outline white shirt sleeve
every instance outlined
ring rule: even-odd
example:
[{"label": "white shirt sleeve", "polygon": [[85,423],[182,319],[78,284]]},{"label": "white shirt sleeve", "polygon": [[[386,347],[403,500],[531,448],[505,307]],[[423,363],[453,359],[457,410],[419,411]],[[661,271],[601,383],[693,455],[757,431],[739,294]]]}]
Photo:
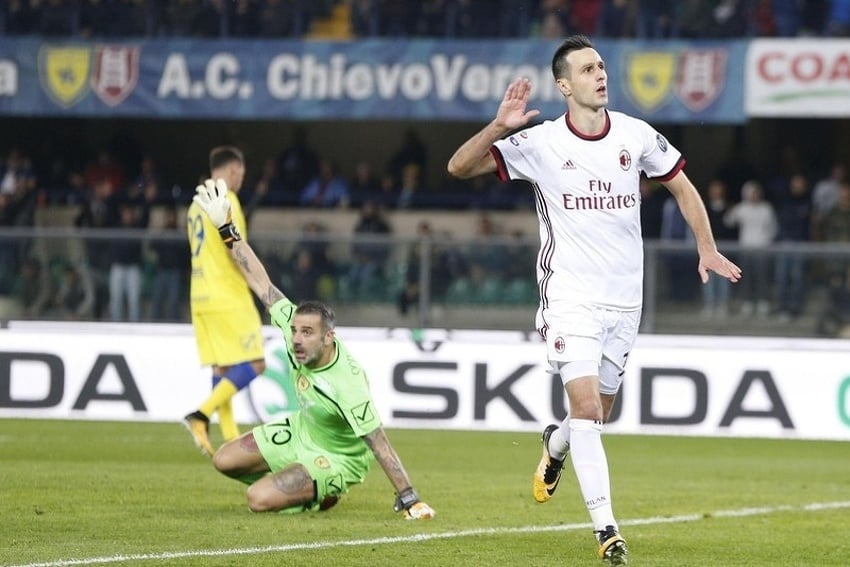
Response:
[{"label": "white shirt sleeve", "polygon": [[644,144],[644,151],[642,155],[641,168],[648,178],[663,178],[674,170],[682,159],[682,155],[680,151],[667,141],[665,137],[645,122],[639,121],[642,125],[642,136]]}]

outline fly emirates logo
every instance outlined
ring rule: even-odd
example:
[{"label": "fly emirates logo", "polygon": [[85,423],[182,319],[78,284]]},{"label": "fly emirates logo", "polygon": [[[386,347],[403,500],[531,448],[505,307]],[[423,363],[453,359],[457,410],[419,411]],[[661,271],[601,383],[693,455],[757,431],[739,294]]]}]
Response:
[{"label": "fly emirates logo", "polygon": [[563,194],[563,202],[565,210],[574,210],[578,211],[589,210],[604,210],[623,209],[636,207],[638,202],[636,194],[611,194],[611,189],[612,183],[596,179],[588,180],[589,195],[576,195],[568,193]]}]

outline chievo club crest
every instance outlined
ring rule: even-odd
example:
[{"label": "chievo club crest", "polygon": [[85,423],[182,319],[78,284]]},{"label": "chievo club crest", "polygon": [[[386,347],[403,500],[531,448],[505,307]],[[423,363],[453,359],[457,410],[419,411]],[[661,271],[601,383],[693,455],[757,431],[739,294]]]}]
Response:
[{"label": "chievo club crest", "polygon": [[704,110],[716,100],[723,89],[725,81],[727,54],[726,50],[716,49],[712,50],[688,50],[682,53],[679,59],[679,65],[676,75],[675,90],[677,98],[691,111],[698,112]]},{"label": "chievo club crest", "polygon": [[139,62],[142,48],[122,45],[98,45],[93,48],[76,46],[54,46],[46,45],[40,49],[38,58],[39,74],[43,90],[55,103],[64,108],[68,108],[78,103],[89,93],[89,88],[105,104],[111,107],[115,107],[125,100],[134,90],[139,80]]},{"label": "chievo club crest", "polygon": [[692,112],[701,112],[717,100],[725,85],[726,65],[728,54],[726,49],[686,49],[677,55],[671,52],[647,52],[631,53],[625,56],[623,65],[625,76],[626,94],[635,105],[645,113],[652,113],[665,104],[670,98],[671,94]]},{"label": "chievo club crest", "polygon": [[78,102],[87,94],[88,90],[91,61],[91,49],[86,47],[77,47],[73,46],[59,47],[45,45],[39,50],[38,65],[42,87],[48,95],[55,103],[64,108],[69,108]]},{"label": "chievo club crest", "polygon": [[139,68],[140,48],[117,45],[98,45],[95,49],[91,83],[92,91],[107,105],[113,107],[121,103],[135,89],[139,76]]},{"label": "chievo club crest", "polygon": [[624,65],[626,92],[635,105],[645,112],[652,112],[664,103],[670,97],[676,62],[675,54],[668,52],[639,52],[626,55]]}]

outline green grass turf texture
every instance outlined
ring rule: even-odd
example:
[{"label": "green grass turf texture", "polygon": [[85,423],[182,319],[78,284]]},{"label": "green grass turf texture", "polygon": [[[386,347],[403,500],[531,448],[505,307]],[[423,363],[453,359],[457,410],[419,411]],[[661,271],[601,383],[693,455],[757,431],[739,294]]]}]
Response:
[{"label": "green grass turf texture", "polygon": [[[540,455],[539,434],[528,433],[388,430],[421,496],[438,511],[436,520],[410,523],[391,511],[394,492],[376,464],[364,484],[355,487],[330,511],[313,515],[251,514],[245,505],[244,486],[217,473],[179,424],[91,422],[47,420],[0,420],[0,565],[50,564],[55,565],[351,566],[418,565],[509,566],[600,565],[590,527],[569,527],[589,522],[571,467],[567,465],[557,495],[544,505],[533,502],[530,492],[531,475]],[[604,437],[611,470],[615,511],[631,550],[632,566],[705,566],[760,565],[819,566],[850,564],[850,507],[805,511],[806,504],[850,501],[850,444],[841,442],[608,435]],[[747,516],[723,516],[714,512],[757,507],[773,509]],[[693,522],[660,523],[659,518],[693,515]],[[628,525],[630,519],[654,518],[651,523]],[[320,548],[297,548],[298,544],[326,544]],[[417,533],[438,537],[415,541]],[[333,545],[354,540],[368,540],[361,544]]]}]

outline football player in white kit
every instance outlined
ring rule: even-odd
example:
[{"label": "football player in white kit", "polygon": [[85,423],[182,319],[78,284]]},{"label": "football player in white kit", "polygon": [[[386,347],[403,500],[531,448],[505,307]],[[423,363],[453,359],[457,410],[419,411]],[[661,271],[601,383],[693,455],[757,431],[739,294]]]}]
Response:
[{"label": "football player in white kit", "polygon": [[606,66],[588,38],[579,35],[568,37],[553,55],[552,70],[558,88],[566,100],[567,114],[527,127],[540,111],[527,109],[532,84],[525,78],[511,82],[493,120],[466,142],[451,157],[447,171],[460,179],[495,172],[502,180],[521,179],[532,183],[539,222],[540,244],[536,268],[540,302],[535,325],[546,342],[550,372],[560,375],[569,400],[569,416],[560,424],[551,424],[543,431],[543,455],[533,477],[533,496],[539,502],[546,502],[556,490],[564,461],[568,452],[597,537],[599,558],[611,565],[628,565],[628,551],[613,513],[607,460],[601,439],[603,424],[608,418],[622,380],[626,360],[638,333],[642,303],[643,265],[639,186],[641,173],[662,183],[674,196],[695,237],[699,258],[697,271],[704,284],[711,271],[736,283],[742,270],[718,252],[701,197],[682,169],[685,162],[680,152],[646,122],[606,108],[608,99]]}]

